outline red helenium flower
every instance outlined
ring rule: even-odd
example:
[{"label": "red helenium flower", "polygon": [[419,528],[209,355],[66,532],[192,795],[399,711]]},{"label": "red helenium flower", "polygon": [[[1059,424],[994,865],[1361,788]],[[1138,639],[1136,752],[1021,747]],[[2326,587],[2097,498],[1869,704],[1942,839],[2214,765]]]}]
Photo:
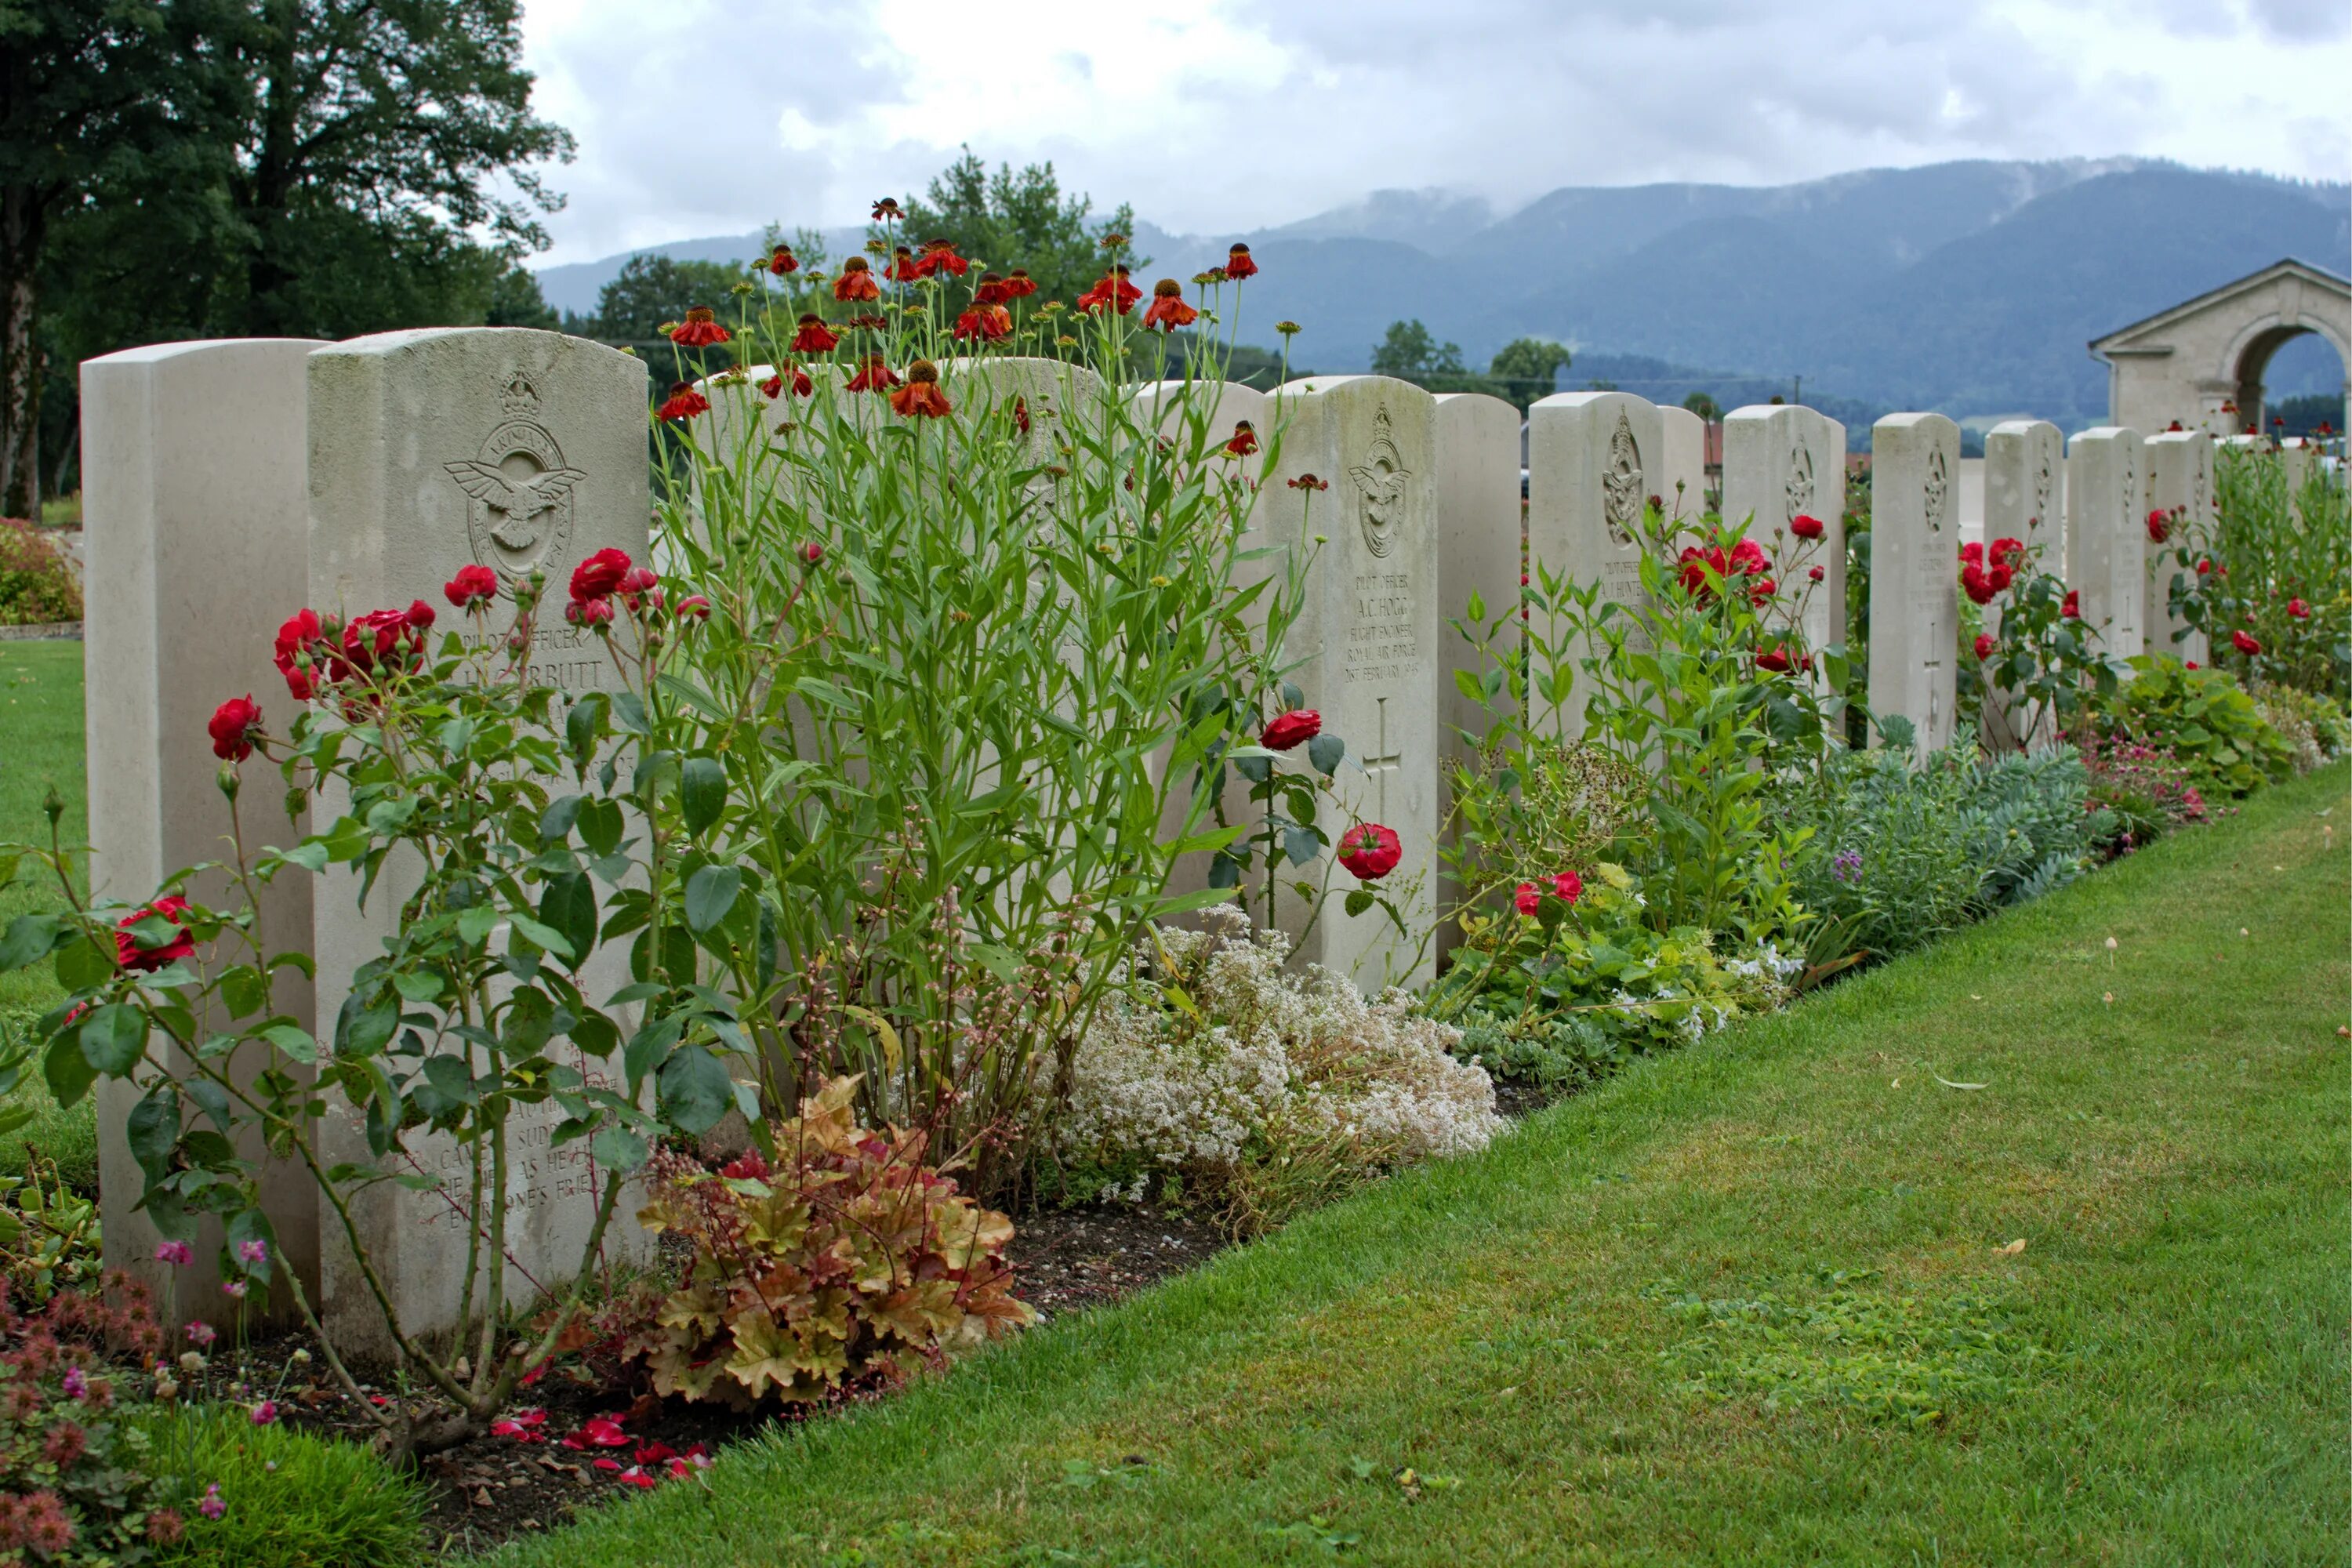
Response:
[{"label": "red helenium flower", "polygon": [[785,374],[789,374],[792,378],[790,387],[793,395],[805,397],[813,395],[814,383],[806,372],[797,366],[789,366],[760,384],[760,389],[763,395],[772,400],[782,396],[785,391]]},{"label": "red helenium flower", "polygon": [[802,353],[827,353],[838,345],[840,340],[815,313],[804,313],[798,318],[797,330],[789,345],[793,352]]},{"label": "red helenium flower", "polygon": [[1402,859],[1401,839],[1391,828],[1377,824],[1360,824],[1347,830],[1340,839],[1339,864],[1363,882],[1376,880],[1392,871]]},{"label": "red helenium flower", "polygon": [[1228,259],[1223,268],[1229,279],[1241,279],[1256,275],[1259,269],[1252,258],[1249,245],[1236,241],[1229,248]]},{"label": "red helenium flower", "polygon": [[909,417],[939,417],[951,414],[951,406],[940,384],[938,369],[930,361],[919,359],[910,365],[905,385],[889,395],[892,408],[898,416]]},{"label": "red helenium flower", "polygon": [[784,276],[797,270],[801,264],[789,247],[779,246],[775,250],[767,264],[767,270],[777,276]]},{"label": "red helenium flower", "polygon": [[923,253],[917,262],[916,277],[929,277],[943,273],[958,277],[963,276],[971,266],[970,260],[957,254],[950,240],[935,238],[925,242]]},{"label": "red helenium flower", "polygon": [[1289,751],[1319,734],[1321,726],[1319,710],[1302,709],[1286,711],[1277,716],[1265,726],[1261,735],[1261,744],[1268,750],[1282,752]]},{"label": "red helenium flower", "polygon": [[499,585],[496,573],[488,567],[477,563],[460,567],[445,587],[445,596],[453,606],[469,612],[485,605],[496,597]]},{"label": "red helenium flower", "polygon": [[1147,330],[1156,326],[1166,332],[1191,324],[1197,319],[1199,312],[1183,300],[1181,285],[1172,279],[1163,279],[1154,285],[1152,304],[1146,310],[1142,323]]},{"label": "red helenium flower", "polygon": [[215,710],[206,725],[215,756],[224,760],[240,762],[251,755],[255,739],[262,732],[263,718],[261,710],[250,694],[225,700]]},{"label": "red helenium flower", "polygon": [[1013,323],[1010,310],[1001,304],[977,303],[959,315],[954,324],[953,336],[959,340],[974,339],[983,342],[1000,341],[1011,333]]},{"label": "red helenium flower", "polygon": [[1002,275],[992,271],[983,273],[974,291],[973,301],[974,305],[992,305],[1003,303],[1013,297],[1008,291]]},{"label": "red helenium flower", "polygon": [[865,257],[852,256],[844,262],[841,275],[834,281],[833,294],[836,300],[847,302],[877,300],[880,296],[880,289]]},{"label": "red helenium flower", "polygon": [[656,410],[656,419],[665,422],[683,422],[709,410],[710,405],[706,396],[688,383],[682,381],[673,384],[668,398]]},{"label": "red helenium flower", "polygon": [[684,347],[696,348],[723,344],[731,339],[728,330],[717,322],[714,310],[704,306],[697,306],[689,309],[684,321],[670,331],[669,337],[673,342]]},{"label": "red helenium flower", "polygon": [[892,261],[885,269],[884,276],[892,281],[911,282],[920,276],[912,250],[902,245],[895,249]]},{"label": "red helenium flower", "polygon": [[1083,311],[1095,311],[1113,307],[1122,315],[1129,313],[1133,306],[1142,296],[1142,291],[1129,281],[1128,267],[1119,264],[1108,271],[1097,282],[1076,300],[1076,308]]},{"label": "red helenium flower", "polygon": [[881,354],[873,354],[868,356],[862,367],[845,384],[845,390],[849,393],[870,391],[885,391],[900,384],[900,378],[887,368]]},{"label": "red helenium flower", "polygon": [[1011,269],[1003,280],[1003,287],[1004,299],[1009,300],[1032,296],[1037,291],[1037,285],[1025,268],[1016,267]]},{"label": "red helenium flower", "polygon": [[1246,420],[1236,421],[1233,437],[1224,444],[1223,450],[1237,457],[1255,454],[1258,449],[1258,443],[1253,424]]},{"label": "red helenium flower", "polygon": [[[183,928],[182,917],[188,906],[184,898],[168,895],[123,917],[118,923],[117,953],[120,967],[151,973],[194,953],[194,939]],[[161,917],[175,929],[174,934],[162,946],[142,949],[131,929],[152,916]]]}]

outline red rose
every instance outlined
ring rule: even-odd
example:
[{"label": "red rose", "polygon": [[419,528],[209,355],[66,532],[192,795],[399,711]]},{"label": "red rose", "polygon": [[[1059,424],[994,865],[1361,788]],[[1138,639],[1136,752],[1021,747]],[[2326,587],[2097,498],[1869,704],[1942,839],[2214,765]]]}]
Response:
[{"label": "red rose", "polygon": [[796,552],[806,565],[813,567],[823,562],[824,552],[822,543],[812,540],[801,546]]},{"label": "red rose", "polygon": [[1971,563],[1961,573],[1961,585],[1969,599],[1979,606],[1989,604],[1995,593],[1991,581],[1981,566]]},{"label": "red rose", "polygon": [[589,600],[574,599],[566,607],[566,620],[572,624],[600,630],[609,626],[615,615],[609,598]]},{"label": "red rose", "polygon": [[[185,900],[176,896],[166,896],[122,918],[118,923],[118,963],[121,968],[151,973],[194,954],[193,938],[181,926],[180,917],[187,908]],[[175,934],[161,947],[142,948],[131,929],[151,915],[161,917],[175,928]]]},{"label": "red rose", "polygon": [[413,601],[404,617],[407,624],[420,632],[429,628],[437,618],[436,611],[425,601],[418,599]]},{"label": "red rose", "polygon": [[710,604],[705,595],[696,595],[681,599],[675,607],[675,615],[681,618],[691,618],[707,621],[710,614]]},{"label": "red rose", "polygon": [[1824,536],[1825,525],[1822,521],[1809,515],[1800,515],[1790,520],[1790,531],[1801,539],[1816,540]]},{"label": "red rose", "polygon": [[2161,509],[2155,509],[2147,513],[2146,526],[2149,542],[2160,545],[2168,541],[2169,521],[2168,514]]},{"label": "red rose", "polygon": [[1963,564],[1981,566],[1983,563],[1983,546],[1978,542],[1966,542],[1959,547],[1959,559]]},{"label": "red rose", "polygon": [[2062,615],[2068,619],[2080,619],[2079,596],[2079,590],[2070,590],[2065,594],[2062,607]]},{"label": "red rose", "polygon": [[218,707],[206,725],[215,756],[224,760],[242,762],[252,753],[255,738],[262,731],[262,711],[249,693],[243,698],[229,699]]},{"label": "red rose", "polygon": [[2013,580],[2013,573],[2008,564],[1995,564],[1987,574],[1990,588],[1996,594],[2005,592],[2011,585]]},{"label": "red rose", "polygon": [[1816,565],[1810,568],[1808,572],[1808,577],[1810,581],[1817,584],[1825,580],[1825,571],[1822,566]]},{"label": "red rose", "polygon": [[445,587],[445,595],[453,606],[469,612],[487,604],[496,596],[499,585],[497,575],[493,570],[478,563],[469,563],[459,569]]},{"label": "red rose", "polygon": [[[410,612],[385,608],[356,616],[343,629],[341,644],[342,658],[351,670],[372,671],[380,661],[394,665],[402,662],[404,654],[422,653],[423,633],[410,619]],[[338,679],[349,671],[337,667],[330,671]],[[419,601],[414,607],[431,611]]]},{"label": "red rose", "polygon": [[321,624],[316,613],[305,607],[283,623],[274,641],[274,662],[288,682],[290,694],[298,700],[308,701],[312,698],[317,685],[312,669],[304,667],[311,656],[312,647],[321,638]]},{"label": "red rose", "polygon": [[1583,886],[1580,875],[1570,870],[1556,874],[1553,879],[1554,892],[1563,902],[1571,905],[1575,904],[1580,897]]},{"label": "red rose", "polygon": [[1975,656],[1980,662],[1990,658],[1996,650],[1998,646],[1995,638],[1989,633],[1980,633],[1975,637],[1973,646]]},{"label": "red rose", "polygon": [[2238,651],[2250,657],[2259,656],[2263,650],[2259,641],[2242,628],[2232,632],[2232,643]]},{"label": "red rose", "polygon": [[2023,565],[2025,558],[2025,545],[2021,540],[2007,537],[1995,540],[1988,555],[1990,568],[1997,570],[2004,568],[2013,569]]},{"label": "red rose", "polygon": [[1392,829],[1378,824],[1362,824],[1349,829],[1340,838],[1340,865],[1362,881],[1377,880],[1393,869],[1402,861],[1402,841]]},{"label": "red rose", "polygon": [[2300,620],[2309,618],[2311,613],[2310,606],[2299,597],[2291,598],[2286,607],[2286,612],[2290,617]]},{"label": "red rose", "polygon": [[2214,569],[2210,558],[2200,558],[2198,562],[2195,570],[2200,576],[2210,574]]},{"label": "red rose", "polygon": [[1265,726],[1261,738],[1261,744],[1266,749],[1278,752],[1289,751],[1319,734],[1321,722],[1318,710],[1293,710],[1278,715]]},{"label": "red rose", "polygon": [[633,564],[629,555],[618,548],[607,547],[593,553],[576,566],[570,582],[571,598],[581,601],[598,600],[607,597],[617,590]]},{"label": "red rose", "polygon": [[1514,905],[1520,914],[1529,916],[1537,915],[1540,903],[1540,892],[1534,882],[1524,882],[1517,886],[1514,896]]},{"label": "red rose", "polygon": [[1786,673],[1790,668],[1790,658],[1784,647],[1777,647],[1760,651],[1755,656],[1758,668],[1774,673]]}]

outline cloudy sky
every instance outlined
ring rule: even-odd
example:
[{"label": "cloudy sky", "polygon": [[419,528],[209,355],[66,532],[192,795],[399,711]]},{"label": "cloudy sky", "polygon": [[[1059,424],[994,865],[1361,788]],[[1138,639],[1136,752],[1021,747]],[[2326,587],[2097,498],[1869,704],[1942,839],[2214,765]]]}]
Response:
[{"label": "cloudy sky", "polygon": [[672,239],[786,225],[857,222],[874,195],[918,188],[966,142],[990,162],[1053,160],[1065,182],[1177,231],[1216,234],[1286,223],[1384,187],[1448,186],[1510,206],[1559,186],[1685,180],[1775,184],[1861,167],[1959,158],[2137,154],[2337,181],[2352,175],[2352,6],[2347,0],[1197,0],[1180,10],[1118,0],[526,0],[524,28],[542,111],[578,136],[578,162],[554,173],[570,205],[551,221],[557,263]]}]

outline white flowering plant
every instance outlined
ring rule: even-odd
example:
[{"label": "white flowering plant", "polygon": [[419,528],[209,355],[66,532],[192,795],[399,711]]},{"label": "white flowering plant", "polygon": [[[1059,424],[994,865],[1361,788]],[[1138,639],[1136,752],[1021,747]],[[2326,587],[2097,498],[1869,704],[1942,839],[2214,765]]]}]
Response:
[{"label": "white flowering plant", "polygon": [[1402,991],[1369,1002],[1344,978],[1316,967],[1302,973],[1285,970],[1289,941],[1278,931],[1253,928],[1238,910],[1204,910],[1202,931],[1154,927],[1123,971],[1077,1051],[1068,1103],[1049,1131],[1041,1163],[1046,1184],[1071,1197],[1175,1195],[1213,1207],[1234,1231],[1250,1233],[1381,1173],[1423,1159],[1482,1150],[1502,1128],[1486,1073],[1454,1058],[1455,1030],[1425,1016]]}]

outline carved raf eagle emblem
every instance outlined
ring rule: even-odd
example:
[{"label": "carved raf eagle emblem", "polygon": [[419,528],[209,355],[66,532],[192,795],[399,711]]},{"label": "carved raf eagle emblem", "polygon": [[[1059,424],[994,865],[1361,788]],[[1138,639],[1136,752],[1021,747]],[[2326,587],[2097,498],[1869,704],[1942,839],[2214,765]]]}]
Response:
[{"label": "carved raf eagle emblem", "polygon": [[1386,558],[1395,542],[1396,533],[1403,520],[1406,481],[1412,477],[1392,437],[1390,416],[1384,404],[1376,408],[1373,438],[1364,462],[1350,468],[1349,473],[1356,487],[1360,526],[1367,546],[1376,558]]},{"label": "carved raf eagle emblem", "polygon": [[585,471],[567,466],[555,437],[537,419],[540,391],[528,372],[519,369],[509,373],[498,395],[509,417],[488,434],[475,458],[444,463],[445,469],[468,499],[468,534],[476,559],[511,581],[541,569],[552,573],[572,526],[575,490],[589,478]]},{"label": "carved raf eagle emblem", "polygon": [[587,477],[583,470],[560,467],[512,480],[501,468],[481,460],[467,459],[444,465],[461,489],[500,519],[489,528],[490,537],[509,552],[526,552],[538,542],[541,531],[537,520],[566,501],[573,487]]}]

